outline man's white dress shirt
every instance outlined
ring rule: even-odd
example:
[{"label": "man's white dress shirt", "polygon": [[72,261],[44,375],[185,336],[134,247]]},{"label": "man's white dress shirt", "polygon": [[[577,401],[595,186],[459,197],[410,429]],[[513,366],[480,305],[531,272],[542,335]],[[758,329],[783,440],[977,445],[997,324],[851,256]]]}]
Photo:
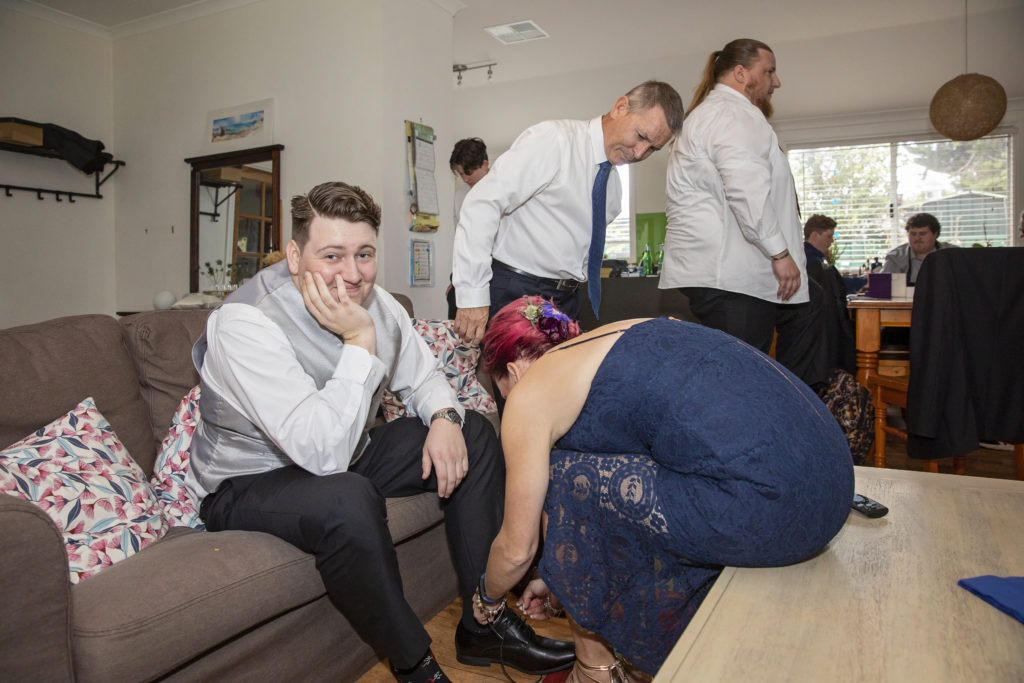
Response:
[{"label": "man's white dress shirt", "polygon": [[659,285],[663,289],[683,287],[705,287],[740,293],[778,303],[778,282],[773,274],[770,257],[787,249],[801,272],[801,287],[787,303],[801,303],[809,300],[802,231],[792,173],[776,135],[762,112],[737,90],[718,83],[706,99],[686,117],[681,135],[672,149],[667,172],[667,227],[664,264]]},{"label": "man's white dress shirt", "polygon": [[[279,326],[255,306],[244,303],[227,303],[211,313],[207,323],[207,349],[200,372],[203,382],[272,441],[282,454],[277,463],[268,456],[264,471],[293,463],[318,476],[346,471],[366,446],[365,433],[374,423],[381,393],[385,387],[395,392],[426,425],[437,410],[453,407],[463,416],[464,412],[434,356],[413,327],[405,309],[387,292],[376,286],[373,294],[387,315],[397,321],[398,338],[388,341],[397,352],[394,371],[387,387],[381,386],[389,370],[380,358],[355,345],[344,345],[332,376],[319,391],[314,380],[302,367],[292,344]],[[185,483],[199,500],[207,495],[193,475]],[[377,335],[386,334],[378,325]],[[240,471],[235,476],[256,472]]]},{"label": "man's white dress shirt", "polygon": [[[536,276],[558,279],[586,280],[588,254],[592,233],[592,192],[599,165],[606,160],[601,122],[601,117],[588,121],[564,120],[543,122],[524,131],[507,151],[492,164],[489,172],[473,188],[462,205],[454,241],[453,278],[459,309],[490,306],[491,258]],[[606,226],[619,214],[622,193],[618,175],[613,173],[608,183],[606,203]]]}]

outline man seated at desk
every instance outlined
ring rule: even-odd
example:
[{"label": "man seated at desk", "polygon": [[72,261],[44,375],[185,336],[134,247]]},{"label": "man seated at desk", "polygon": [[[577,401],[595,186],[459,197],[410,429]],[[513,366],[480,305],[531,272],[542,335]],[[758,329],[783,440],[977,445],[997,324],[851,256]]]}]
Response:
[{"label": "man seated at desk", "polygon": [[939,249],[958,246],[953,244],[937,241],[941,227],[936,217],[927,213],[919,213],[909,216],[905,227],[908,237],[908,243],[900,245],[887,253],[882,270],[883,273],[907,273],[907,286],[914,286],[923,260],[931,253]]}]

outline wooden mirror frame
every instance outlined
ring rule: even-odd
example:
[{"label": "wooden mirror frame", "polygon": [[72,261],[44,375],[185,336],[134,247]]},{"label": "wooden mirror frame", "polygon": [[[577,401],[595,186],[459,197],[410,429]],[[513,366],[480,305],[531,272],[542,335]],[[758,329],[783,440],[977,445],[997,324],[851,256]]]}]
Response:
[{"label": "wooden mirror frame", "polygon": [[199,223],[201,175],[203,171],[217,167],[240,165],[270,160],[272,164],[272,223],[280,239],[281,221],[280,153],[285,148],[282,144],[190,158],[186,158],[185,162],[191,164],[190,189],[190,254],[189,281],[190,293],[199,291],[200,266],[199,261]]}]

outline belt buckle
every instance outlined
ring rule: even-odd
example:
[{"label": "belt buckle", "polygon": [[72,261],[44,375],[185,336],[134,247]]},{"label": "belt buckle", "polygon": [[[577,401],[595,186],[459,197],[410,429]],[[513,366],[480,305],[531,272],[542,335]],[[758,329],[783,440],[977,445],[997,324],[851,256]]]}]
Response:
[{"label": "belt buckle", "polygon": [[556,285],[556,291],[567,291],[574,292],[579,288],[580,284],[578,281],[567,279],[559,279]]}]

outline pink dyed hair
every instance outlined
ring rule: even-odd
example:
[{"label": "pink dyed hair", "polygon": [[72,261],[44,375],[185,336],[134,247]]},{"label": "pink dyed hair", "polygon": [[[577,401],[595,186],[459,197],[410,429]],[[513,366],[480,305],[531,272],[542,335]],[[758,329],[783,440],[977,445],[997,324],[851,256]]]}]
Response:
[{"label": "pink dyed hair", "polygon": [[[487,373],[498,380],[508,375],[507,364],[522,358],[534,360],[538,358],[555,345],[546,334],[538,329],[525,317],[524,312],[528,305],[540,306],[546,303],[553,305],[551,301],[539,296],[525,296],[506,305],[492,318],[482,341],[484,366]],[[567,340],[580,335],[579,325],[573,320],[569,326]]]}]

